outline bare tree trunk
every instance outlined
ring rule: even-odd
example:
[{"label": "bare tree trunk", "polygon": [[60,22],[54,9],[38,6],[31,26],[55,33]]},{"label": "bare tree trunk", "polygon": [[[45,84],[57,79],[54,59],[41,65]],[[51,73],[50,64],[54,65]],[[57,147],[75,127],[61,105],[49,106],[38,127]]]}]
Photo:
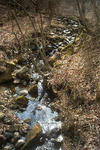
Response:
[{"label": "bare tree trunk", "polygon": [[86,19],[84,15],[80,6],[80,4],[79,0],[76,0],[77,5],[80,17],[81,22],[87,31],[88,34],[93,35],[92,31],[90,30],[86,21]]},{"label": "bare tree trunk", "polygon": [[98,9],[96,4],[96,0],[91,0],[91,1],[93,5],[94,12],[96,17],[96,26],[98,26],[100,21],[100,14],[98,13]]},{"label": "bare tree trunk", "polygon": [[[43,47],[41,50],[39,43],[39,40],[36,38],[36,44],[39,50],[41,56],[44,62],[46,69],[50,71],[51,69],[51,67],[48,62],[47,58],[45,54],[44,49],[43,50],[44,46],[42,42]],[[22,7],[22,8],[28,16],[30,21],[31,21],[31,23],[33,27],[35,35],[37,38],[37,29],[34,24],[36,23],[34,18],[34,22],[32,19],[30,15],[26,10],[25,7],[16,2],[16,0],[13,0],[15,3]],[[16,18],[16,22],[18,26],[20,31],[22,32],[19,24]],[[42,27],[41,26],[41,31],[43,32],[43,26],[42,22],[40,22]],[[40,21],[42,19],[40,14]],[[41,32],[42,36],[43,36],[43,33],[42,34]],[[41,38],[43,39],[43,37]],[[23,34],[22,33],[22,35],[23,35]]]}]

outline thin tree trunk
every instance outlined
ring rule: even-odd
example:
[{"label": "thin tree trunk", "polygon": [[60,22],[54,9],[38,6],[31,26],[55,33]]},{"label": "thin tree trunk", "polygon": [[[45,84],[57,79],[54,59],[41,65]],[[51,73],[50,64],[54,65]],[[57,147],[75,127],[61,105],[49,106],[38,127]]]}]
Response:
[{"label": "thin tree trunk", "polygon": [[93,5],[94,12],[96,17],[96,26],[100,25],[99,24],[100,18],[99,14],[100,15],[98,12],[98,9],[96,5],[96,0],[91,0],[91,1]]},{"label": "thin tree trunk", "polygon": [[77,5],[80,17],[80,19],[82,23],[86,30],[87,30],[88,34],[92,35],[93,34],[91,30],[89,28],[86,22],[85,16],[84,16],[80,6],[80,4],[79,0],[76,0]]}]

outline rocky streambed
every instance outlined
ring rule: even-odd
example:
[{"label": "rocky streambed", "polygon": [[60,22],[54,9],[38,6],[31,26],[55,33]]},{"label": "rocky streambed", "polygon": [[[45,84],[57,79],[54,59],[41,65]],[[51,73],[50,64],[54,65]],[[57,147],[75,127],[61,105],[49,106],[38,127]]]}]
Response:
[{"label": "rocky streambed", "polygon": [[[34,68],[32,64],[30,66],[30,70],[28,67],[19,65],[16,59],[9,61],[9,59],[5,59],[7,57],[3,51],[0,52],[2,60],[0,64],[1,69],[0,72],[0,83],[5,82],[9,80],[9,86],[2,85],[0,93],[1,94],[0,105],[0,122],[1,120],[0,127],[1,127],[0,134],[0,145],[2,150],[18,150],[16,149],[25,150],[62,150],[63,137],[61,132],[62,130],[62,122],[59,120],[58,113],[51,108],[51,102],[53,101],[52,94],[54,93],[49,93],[44,87],[44,81],[41,75],[35,72],[34,73]],[[66,24],[66,26],[57,28],[53,25],[49,31],[47,28],[48,35],[46,39],[48,43],[46,48],[47,48],[46,52],[49,57],[52,66],[58,56],[54,57],[56,53],[60,53],[60,51],[65,49],[67,45],[72,44],[75,39],[80,32],[78,29],[80,24],[76,21],[70,19],[66,19],[66,17],[62,18],[59,18],[58,21],[59,24]],[[38,64],[43,67],[44,65],[42,60],[38,60]],[[72,54],[72,49],[68,53]],[[13,80],[14,85],[11,84]],[[54,64],[57,65],[59,64]]]},{"label": "rocky streambed", "polygon": [[[42,77],[37,74],[34,74],[35,79],[39,79],[37,86],[38,86],[37,91],[38,89],[38,94],[36,98],[34,99],[29,93],[28,95],[28,91],[24,89],[24,90],[18,87],[16,87],[16,91],[17,95],[15,96],[21,95],[19,94],[25,92],[26,96],[25,96],[28,100],[28,105],[25,111],[22,112],[16,111],[17,116],[22,120],[24,120],[30,124],[31,131],[35,129],[33,128],[39,126],[40,134],[41,132],[40,128],[41,129],[42,127],[42,134],[40,140],[37,142],[39,146],[33,143],[33,146],[30,145],[30,140],[29,142],[30,137],[29,135],[29,139],[26,139],[29,141],[26,145],[27,148],[28,146],[28,149],[35,149],[39,150],[42,149],[46,149],[50,150],[51,149],[61,149],[61,144],[63,140],[63,138],[61,134],[61,125],[62,125],[61,121],[57,121],[58,119],[58,113],[52,110],[50,105],[50,101],[51,101],[49,97],[48,98],[48,94],[44,91],[42,83],[43,83],[43,81]],[[31,140],[34,140],[34,133],[32,134],[33,138]],[[57,148],[56,148],[56,144],[59,143],[59,147],[57,144]],[[29,148],[32,147],[33,147],[34,148]],[[41,144],[42,142],[42,146]]]}]

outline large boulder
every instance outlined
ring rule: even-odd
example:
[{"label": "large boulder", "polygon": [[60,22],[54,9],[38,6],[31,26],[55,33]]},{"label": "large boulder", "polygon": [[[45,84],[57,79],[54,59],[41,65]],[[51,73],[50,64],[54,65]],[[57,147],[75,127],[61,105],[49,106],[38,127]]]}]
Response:
[{"label": "large boulder", "polygon": [[35,146],[36,142],[38,143],[40,136],[41,138],[42,132],[42,128],[40,124],[39,123],[33,127],[27,135],[26,138],[26,142],[22,148],[19,150],[28,150],[31,146],[31,144],[34,144]]},{"label": "large boulder", "polygon": [[16,65],[15,64],[13,60],[10,61],[7,56],[5,52],[1,51],[0,52],[0,84],[6,82],[10,80],[12,80],[12,73]]},{"label": "large boulder", "polygon": [[20,83],[24,81],[29,81],[30,80],[30,76],[28,72],[29,68],[28,70],[28,67],[24,66],[23,67],[19,67],[21,68],[15,70],[12,74],[14,81],[14,83]]},{"label": "large boulder", "polygon": [[29,89],[28,92],[32,97],[36,98],[38,95],[38,89],[37,84],[32,85]]}]

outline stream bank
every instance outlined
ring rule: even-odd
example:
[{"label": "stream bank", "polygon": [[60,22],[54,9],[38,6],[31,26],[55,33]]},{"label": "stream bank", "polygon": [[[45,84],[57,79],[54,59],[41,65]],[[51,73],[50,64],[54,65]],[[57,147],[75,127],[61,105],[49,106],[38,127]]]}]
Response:
[{"label": "stream bank", "polygon": [[[21,146],[23,150],[27,147],[31,149],[38,150],[42,149],[55,150],[62,149],[63,138],[62,135],[62,123],[59,119],[57,111],[52,110],[51,103],[55,99],[51,98],[53,93],[47,93],[46,89],[43,85],[43,78],[39,74],[35,72],[32,62],[28,64],[27,66],[27,59],[31,57],[26,52],[26,57],[20,57],[18,60],[17,57],[10,60],[5,52],[1,51],[2,64],[1,65],[1,83],[9,81],[7,84],[9,86],[1,85],[1,97],[0,101],[2,106],[1,111],[1,122],[2,120],[1,127],[1,136],[0,138],[2,142],[1,147],[2,150],[12,150],[19,149]],[[48,36],[46,38],[47,42],[46,53],[50,62],[53,66],[53,59],[56,57],[54,56],[56,53],[60,53],[61,49],[64,49],[64,46],[73,43],[75,38],[80,32],[78,29],[80,25],[78,21],[73,20],[69,18],[64,17],[62,18],[58,18],[57,22],[62,25],[57,28],[56,26],[51,26],[50,31],[47,27],[46,32],[48,32]],[[29,136],[25,139],[25,135],[29,132],[31,135],[30,129],[37,132],[33,134],[33,137]],[[39,67],[43,68],[44,65],[42,60],[37,59]],[[34,47],[34,43],[31,44],[32,48]],[[12,130],[6,128],[10,127]],[[9,72],[10,76],[7,76]],[[32,145],[31,141],[34,141]],[[4,115],[9,112],[6,116]],[[7,122],[4,121],[6,118]],[[2,114],[2,109],[4,110]],[[5,125],[5,131],[4,127]],[[67,30],[66,28],[67,25]],[[6,104],[5,102],[6,99]],[[9,115],[9,120],[8,118]],[[13,120],[14,117],[14,122]],[[38,136],[39,133],[39,138]]]},{"label": "stream bank", "polygon": [[75,150],[79,149],[86,150],[99,150],[100,148],[100,118],[100,102],[100,86],[99,88],[100,82],[100,35],[98,38],[99,32],[97,36],[93,37],[92,37],[85,33],[82,33],[73,45],[73,51],[75,51],[76,52],[72,55],[66,55],[67,51],[64,53],[62,55],[58,61],[56,68],[51,77],[50,83],[51,83],[54,90],[58,95],[56,101],[52,104],[55,109],[60,111],[59,112],[59,118],[62,120],[63,124],[62,128],[62,132],[64,139],[63,148],[66,150]]}]

